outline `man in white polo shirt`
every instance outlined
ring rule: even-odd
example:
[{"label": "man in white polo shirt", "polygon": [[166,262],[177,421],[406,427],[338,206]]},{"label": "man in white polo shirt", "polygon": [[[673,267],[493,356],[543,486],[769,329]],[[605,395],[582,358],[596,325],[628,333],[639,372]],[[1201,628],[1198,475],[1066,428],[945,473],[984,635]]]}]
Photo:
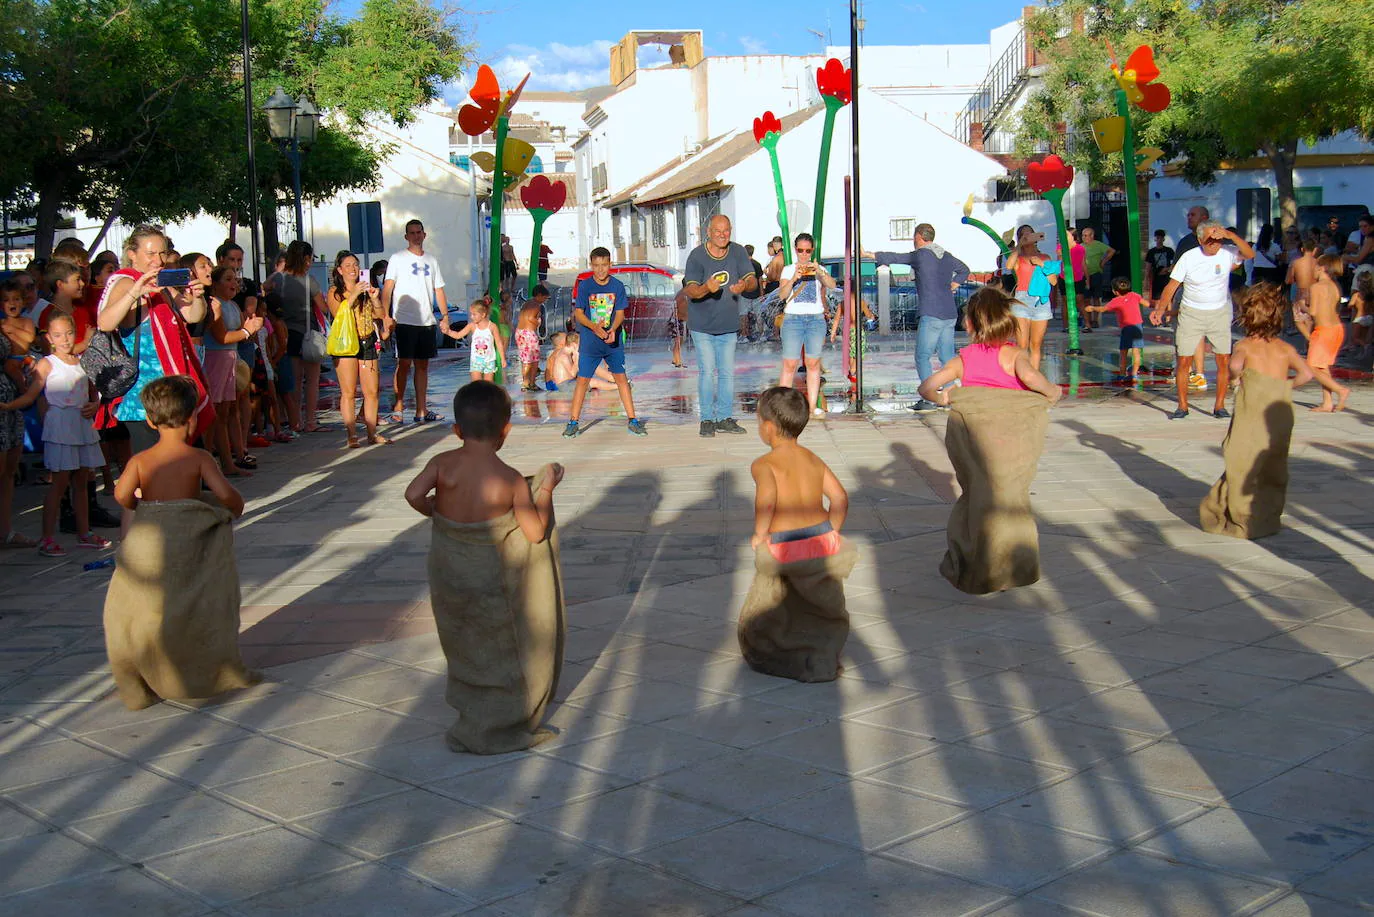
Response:
[{"label": "man in white polo shirt", "polygon": [[397,349],[397,361],[393,381],[394,389],[393,422],[404,421],[404,390],[413,364],[416,396],[414,419],[417,424],[444,419],[427,409],[428,362],[437,355],[435,303],[442,315],[447,315],[447,304],[442,275],[437,260],[422,249],[426,235],[422,221],[412,219],[404,227],[408,247],[389,258],[382,294],[382,307],[397,322],[394,331]]},{"label": "man in white polo shirt", "polygon": [[[1212,344],[1218,371],[1214,417],[1229,418],[1225,403],[1229,380],[1229,358],[1232,348],[1231,324],[1233,320],[1229,284],[1232,268],[1243,260],[1254,258],[1254,250],[1250,244],[1215,221],[1207,220],[1197,226],[1195,232],[1200,245],[1181,254],[1170,272],[1170,279],[1150,316],[1151,323],[1158,326],[1166,316],[1166,304],[1172,304],[1177,290],[1183,287],[1175,336],[1178,409],[1167,415],[1171,420],[1188,417],[1188,381],[1195,351],[1204,339]],[[1235,248],[1223,247],[1226,242],[1234,243]]]}]

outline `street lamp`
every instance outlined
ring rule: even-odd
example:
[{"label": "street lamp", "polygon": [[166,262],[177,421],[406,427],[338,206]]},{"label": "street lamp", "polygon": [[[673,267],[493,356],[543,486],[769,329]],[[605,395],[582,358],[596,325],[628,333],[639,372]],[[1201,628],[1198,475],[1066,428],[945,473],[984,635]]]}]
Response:
[{"label": "street lamp", "polygon": [[296,238],[304,239],[300,166],[303,147],[307,147],[315,141],[319,117],[318,111],[306,97],[302,96],[298,103],[294,101],[278,86],[263,106],[267,115],[270,137],[278,143],[291,162],[293,173],[293,185],[296,216]]}]

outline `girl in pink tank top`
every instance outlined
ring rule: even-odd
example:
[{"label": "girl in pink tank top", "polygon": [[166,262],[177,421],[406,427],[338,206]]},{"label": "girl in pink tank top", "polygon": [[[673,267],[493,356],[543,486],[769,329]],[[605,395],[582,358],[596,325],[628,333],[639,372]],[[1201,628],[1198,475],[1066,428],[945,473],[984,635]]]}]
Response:
[{"label": "girl in pink tank top", "polygon": [[1055,403],[1062,396],[1060,387],[1050,382],[1032,365],[1027,352],[1013,344],[1017,326],[1011,312],[1012,300],[999,289],[985,286],[971,297],[965,309],[964,326],[972,341],[956,357],[926,379],[920,386],[920,396],[937,404],[949,405],[949,388],[957,379],[961,385],[1038,392]]}]

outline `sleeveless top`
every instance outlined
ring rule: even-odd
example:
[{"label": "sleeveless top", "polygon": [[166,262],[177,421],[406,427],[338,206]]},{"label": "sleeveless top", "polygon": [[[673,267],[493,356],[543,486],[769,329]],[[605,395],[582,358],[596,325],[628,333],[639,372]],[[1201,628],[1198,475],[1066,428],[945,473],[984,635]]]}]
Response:
[{"label": "sleeveless top", "polygon": [[[232,300],[220,300],[222,320],[227,333],[242,330],[242,314],[238,305]],[[219,343],[211,333],[204,339],[204,346],[207,351],[211,350],[218,351],[232,350],[237,351],[239,347],[238,342],[230,343]]]},{"label": "sleeveless top", "polygon": [[48,403],[48,411],[44,417],[43,438],[44,443],[75,446],[99,443],[99,436],[91,420],[81,416],[80,409],[91,400],[90,379],[80,364],[72,365],[66,363],[55,355],[49,355],[43,359],[50,366],[45,384],[44,395]]},{"label": "sleeveless top", "polygon": [[1009,343],[997,344],[973,343],[958,351],[963,367],[961,380],[963,385],[1016,390],[1028,390],[1016,375],[1003,370],[999,361],[999,355],[1003,347],[1015,346]]},{"label": "sleeveless top", "polygon": [[1019,257],[1015,266],[1016,280],[1016,292],[1027,292],[1029,288],[1030,282],[1036,266],[1028,257]]}]

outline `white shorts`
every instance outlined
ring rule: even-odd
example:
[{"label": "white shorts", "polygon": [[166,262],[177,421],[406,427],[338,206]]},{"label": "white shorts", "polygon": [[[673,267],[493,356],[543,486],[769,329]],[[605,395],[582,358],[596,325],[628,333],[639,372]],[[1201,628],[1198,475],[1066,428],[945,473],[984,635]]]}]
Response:
[{"label": "white shorts", "polygon": [[1178,357],[1192,356],[1199,343],[1205,339],[1210,342],[1216,354],[1230,354],[1232,350],[1232,311],[1229,306],[1213,310],[1201,310],[1183,306],[1179,312],[1175,335],[1175,344]]}]

